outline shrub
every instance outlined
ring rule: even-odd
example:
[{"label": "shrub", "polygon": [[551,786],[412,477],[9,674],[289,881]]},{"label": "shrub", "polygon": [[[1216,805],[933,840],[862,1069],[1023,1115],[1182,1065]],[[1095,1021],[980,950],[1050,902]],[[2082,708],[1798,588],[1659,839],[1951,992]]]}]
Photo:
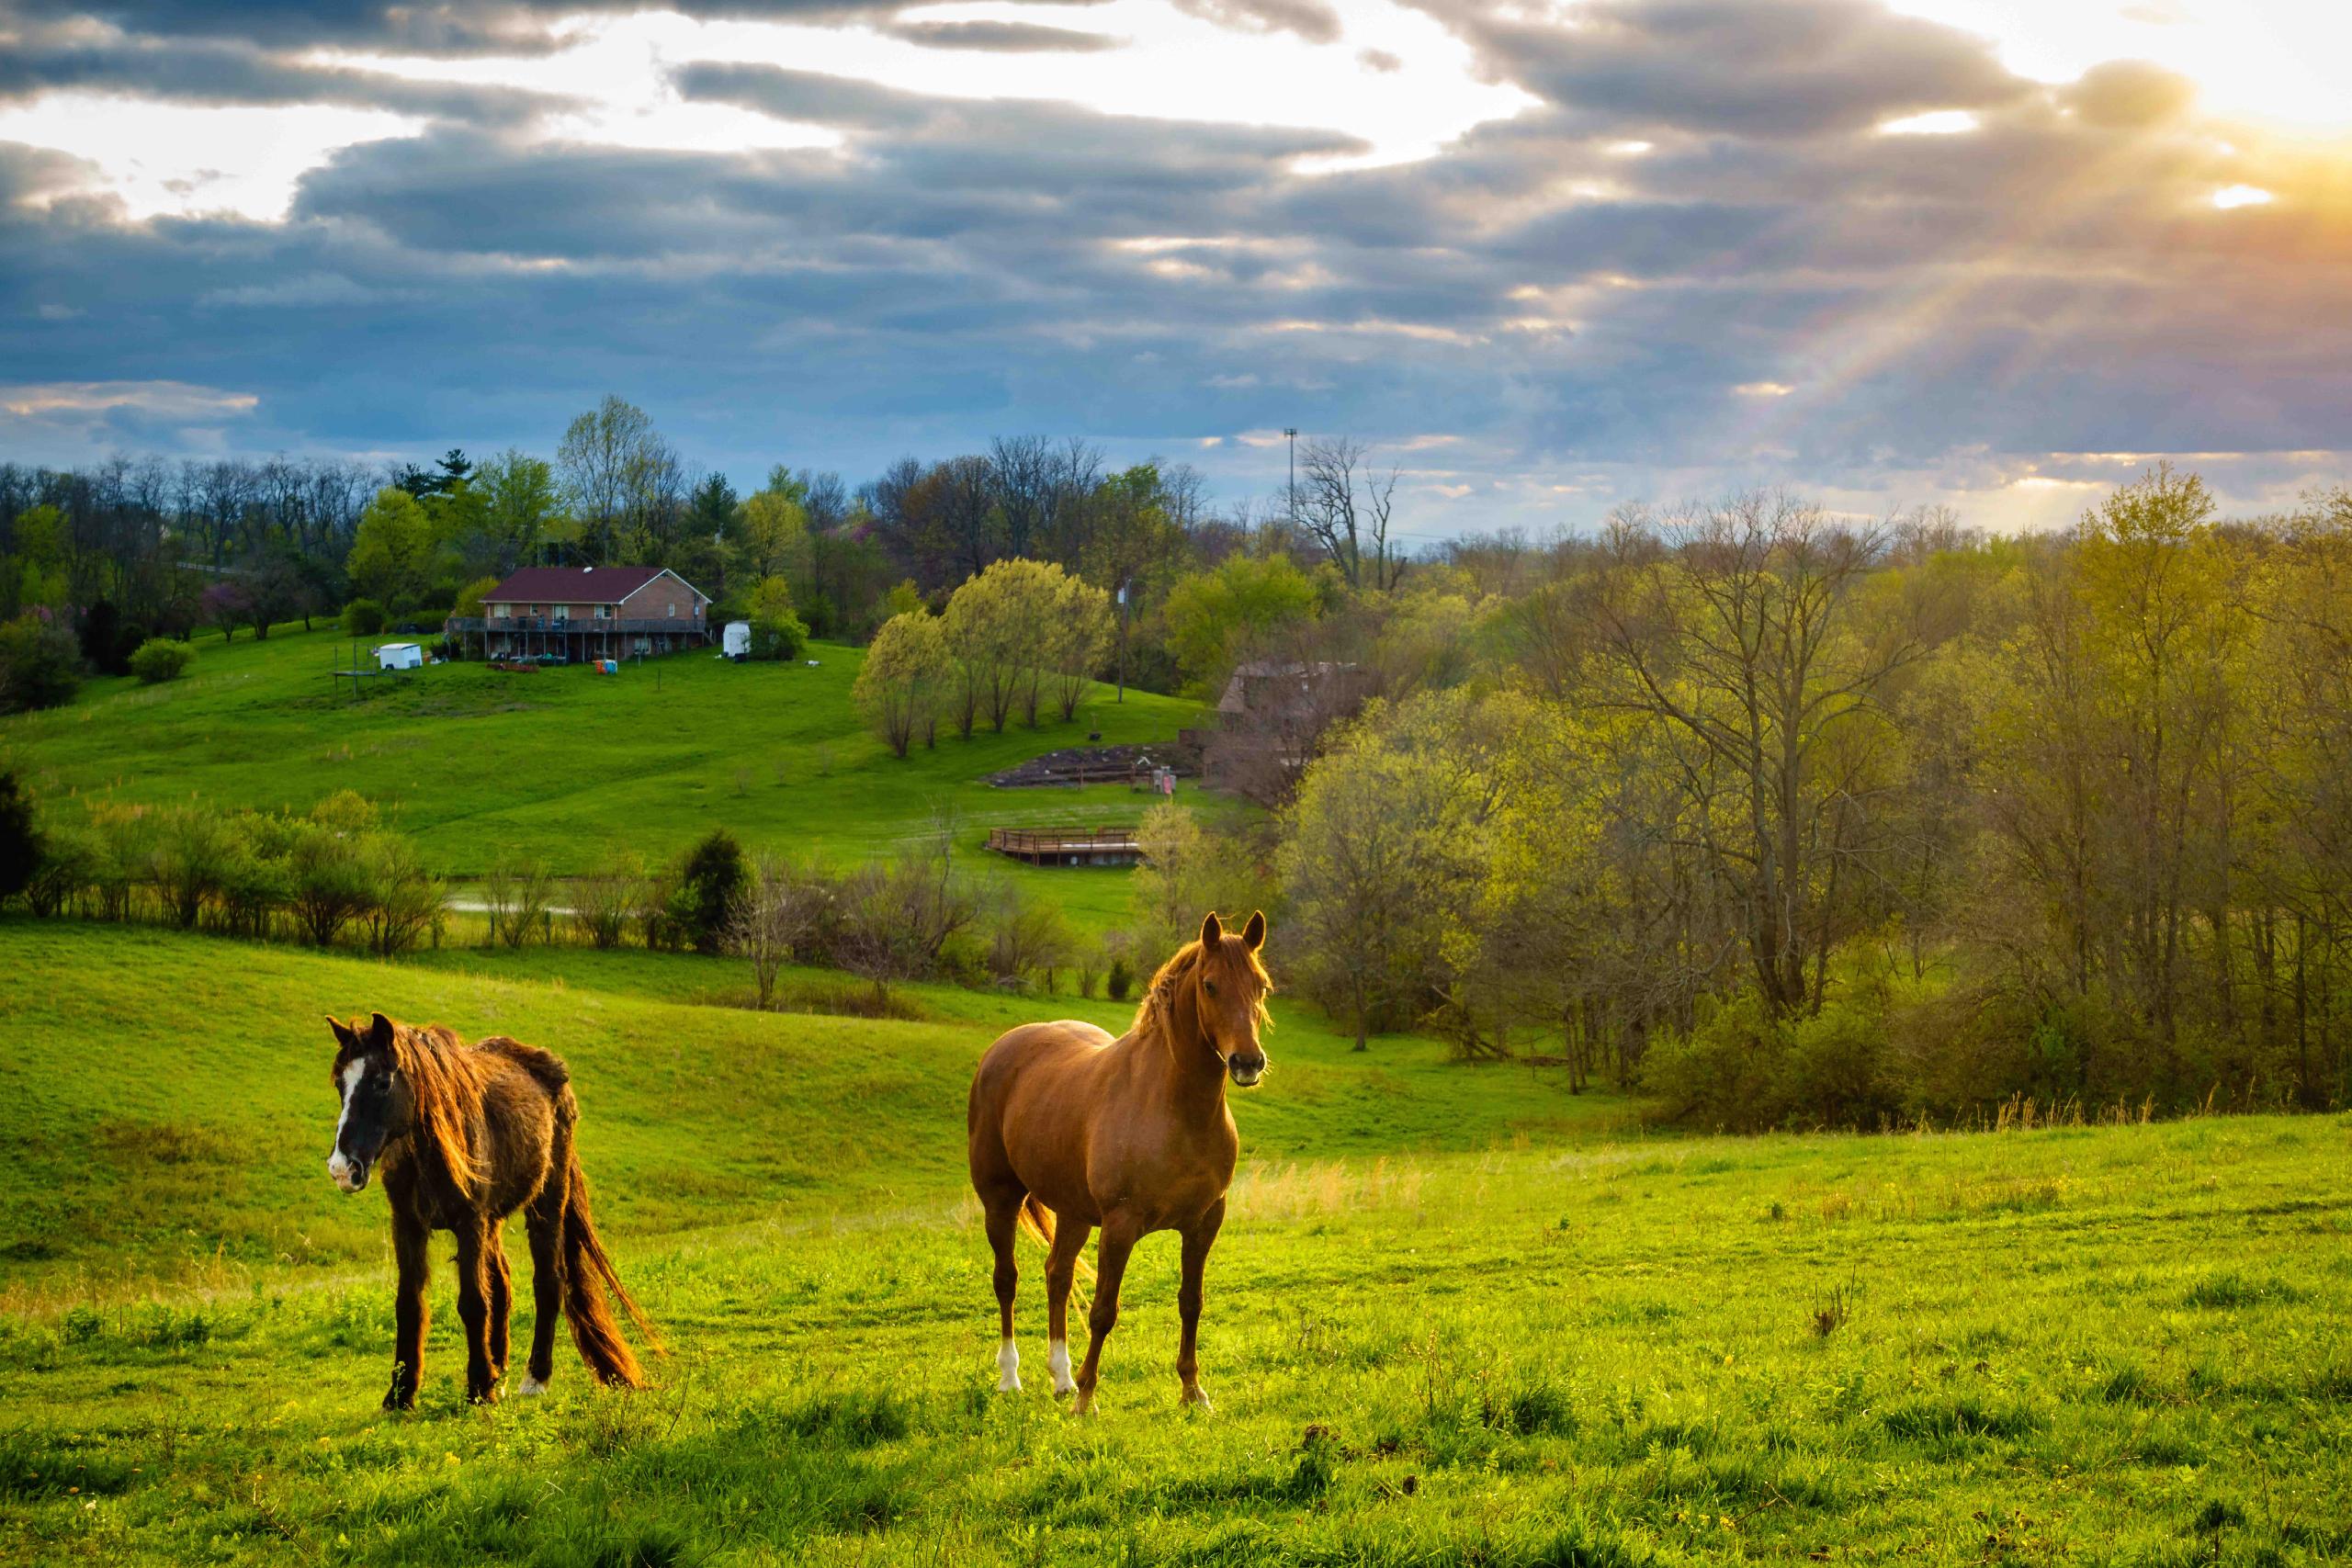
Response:
[{"label": "shrub", "polygon": [[1112,1001],[1123,1003],[1129,998],[1134,984],[1134,974],[1125,954],[1114,955],[1109,964],[1106,980],[1106,993]]},{"label": "shrub", "polygon": [[130,658],[129,670],[144,684],[163,683],[179,678],[195,660],[195,649],[187,644],[165,637],[152,637],[141,643]]},{"label": "shrub", "polygon": [[0,901],[27,891],[32,885],[42,861],[43,839],[33,815],[32,802],[22,794],[14,773],[0,773]]},{"label": "shrub", "polygon": [[729,922],[749,879],[743,852],[734,837],[724,829],[715,829],[688,852],[679,868],[677,887],[671,897],[672,913],[684,937],[701,952],[714,953],[722,950]]},{"label": "shrub", "polygon": [[42,609],[35,608],[0,626],[0,714],[28,711],[63,705],[77,693],[82,672],[80,651],[74,639]]},{"label": "shrub", "polygon": [[382,632],[387,623],[387,615],[383,604],[374,600],[358,597],[345,605],[341,620],[342,628],[345,635],[356,637],[374,636]]},{"label": "shrub", "polygon": [[785,610],[781,614],[754,619],[751,624],[752,658],[767,660],[788,661],[799,659],[805,651],[809,636],[808,627],[794,611]]}]

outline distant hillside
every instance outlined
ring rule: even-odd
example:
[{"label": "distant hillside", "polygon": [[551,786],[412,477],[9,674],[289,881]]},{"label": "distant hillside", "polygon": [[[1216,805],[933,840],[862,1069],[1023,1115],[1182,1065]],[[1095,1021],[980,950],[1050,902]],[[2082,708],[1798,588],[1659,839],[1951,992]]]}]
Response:
[{"label": "distant hillside", "polygon": [[[563,873],[584,870],[619,845],[665,857],[713,825],[728,826],[749,844],[858,860],[930,830],[937,807],[953,808],[961,843],[978,845],[990,824],[1132,819],[1148,802],[1120,785],[1014,793],[989,788],[985,778],[1040,752],[1074,744],[1097,727],[1109,743],[1164,740],[1198,718],[1198,704],[1131,691],[1123,705],[1099,685],[1070,723],[981,734],[897,760],[861,727],[848,696],[863,653],[846,646],[813,644],[812,665],[732,664],[706,653],[687,653],[597,676],[582,666],[506,675],[475,663],[427,667],[399,682],[368,680],[358,701],[329,668],[351,663],[354,644],[332,632],[284,627],[264,643],[204,637],[188,678],[152,688],[123,678],[92,681],[71,706],[0,722],[0,750],[43,795],[97,794],[149,803],[196,796],[217,804],[301,808],[345,786],[388,805],[441,874],[476,876],[507,851],[529,852]],[[1102,902],[1107,882],[1099,878],[1080,902]]]}]

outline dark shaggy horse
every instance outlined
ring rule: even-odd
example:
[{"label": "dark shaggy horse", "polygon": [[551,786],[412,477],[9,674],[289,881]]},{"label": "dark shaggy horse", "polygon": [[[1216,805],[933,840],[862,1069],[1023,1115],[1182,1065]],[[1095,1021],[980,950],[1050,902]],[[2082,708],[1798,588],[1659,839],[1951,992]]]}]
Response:
[{"label": "dark shaggy horse", "polygon": [[[980,1060],[970,1093],[967,1118],[969,1168],[995,1257],[994,1282],[1001,1312],[1000,1390],[1020,1389],[1012,1325],[1017,1275],[1015,1229],[1030,1228],[1048,1245],[1049,1363],[1057,1393],[1075,1393],[1074,1414],[1092,1405],[1102,1352],[1117,1318],[1119,1291],[1130,1251],[1143,1235],[1173,1228],[1182,1235],[1178,1372],[1186,1404],[1208,1404],[1199,1381],[1195,1346],[1206,1258],[1219,1230],[1238,1154],[1238,1134],[1225,1098],[1225,1084],[1255,1085],[1268,1065],[1259,1037],[1272,981],[1257,954],[1267,932],[1263,914],[1252,913],[1240,935],[1227,935],[1211,912],[1197,942],[1186,944],[1157,972],[1128,1033],[1114,1040],[1091,1023],[1069,1021],[1023,1026],[1002,1035]],[[1066,1321],[1069,1297],[1087,1235],[1100,1225],[1099,1280],[1089,1314],[1091,1340],[1074,1380],[1070,1372]]]},{"label": "dark shaggy horse", "polygon": [[511,1277],[501,1242],[504,1218],[523,1208],[533,1260],[536,1316],[524,1395],[542,1393],[551,1378],[553,1337],[558,1315],[568,1317],[582,1360],[604,1383],[640,1387],[643,1374],[615,1321],[606,1292],[618,1300],[651,1348],[662,1348],[648,1321],[619,1280],[592,1224],[587,1187],[572,1145],[578,1108],[564,1063],[551,1053],[499,1036],[469,1048],[445,1027],[411,1028],[377,1012],[367,1025],[328,1019],[339,1045],[332,1074],[343,1103],[328,1172],[345,1192],[359,1192],[379,1165],[390,1208],[398,1280],[395,1368],[385,1408],[413,1408],[420,1378],[427,1317],[428,1239],[435,1229],[457,1236],[458,1304],[468,1344],[467,1397],[480,1404],[496,1400],[507,1362]]}]

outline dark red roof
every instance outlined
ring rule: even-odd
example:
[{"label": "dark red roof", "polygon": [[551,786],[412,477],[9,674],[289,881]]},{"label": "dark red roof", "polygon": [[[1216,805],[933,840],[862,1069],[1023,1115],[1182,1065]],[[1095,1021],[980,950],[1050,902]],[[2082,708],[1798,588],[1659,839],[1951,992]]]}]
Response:
[{"label": "dark red roof", "polygon": [[662,574],[662,569],[639,566],[609,566],[595,568],[528,568],[516,570],[484,597],[485,602],[619,603]]}]

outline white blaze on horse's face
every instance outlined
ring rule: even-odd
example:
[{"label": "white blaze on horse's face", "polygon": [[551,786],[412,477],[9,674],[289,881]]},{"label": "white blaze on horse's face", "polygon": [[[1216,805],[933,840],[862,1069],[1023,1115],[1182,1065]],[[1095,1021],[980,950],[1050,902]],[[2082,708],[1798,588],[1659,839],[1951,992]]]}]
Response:
[{"label": "white blaze on horse's face", "polygon": [[366,1168],[346,1157],[343,1148],[344,1136],[349,1124],[355,1098],[368,1066],[366,1058],[349,1062],[342,1073],[342,1107],[335,1131],[335,1142],[327,1165],[328,1172],[338,1187],[346,1193],[358,1191],[366,1182]]}]

